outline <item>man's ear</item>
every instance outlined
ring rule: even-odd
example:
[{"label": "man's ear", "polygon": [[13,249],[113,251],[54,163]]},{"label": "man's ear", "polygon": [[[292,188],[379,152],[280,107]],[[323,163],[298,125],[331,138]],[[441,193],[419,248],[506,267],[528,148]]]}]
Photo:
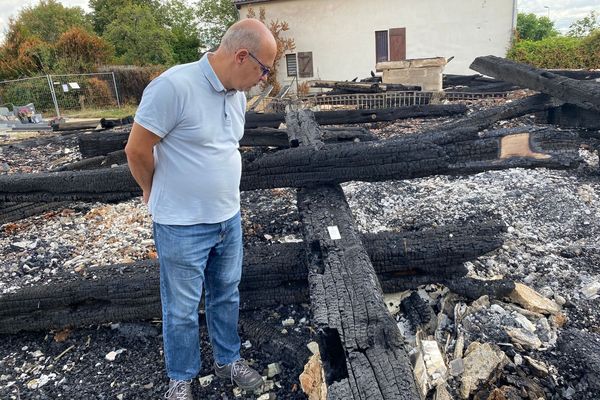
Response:
[{"label": "man's ear", "polygon": [[235,56],[235,62],[241,64],[249,55],[249,53],[247,49],[240,49],[236,51]]}]

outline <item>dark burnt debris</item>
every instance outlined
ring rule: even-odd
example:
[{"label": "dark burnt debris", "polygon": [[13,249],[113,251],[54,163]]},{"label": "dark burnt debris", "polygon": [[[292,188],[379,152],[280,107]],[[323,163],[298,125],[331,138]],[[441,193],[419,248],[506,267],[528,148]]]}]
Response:
[{"label": "dark burnt debris", "polygon": [[[600,190],[598,153],[600,120],[600,85],[593,76],[567,71],[543,71],[492,57],[479,57],[471,67],[493,78],[448,76],[443,81],[448,90],[461,96],[430,99],[428,106],[308,112],[297,105],[285,113],[249,114],[243,148],[242,208],[246,245],[240,326],[243,356],[263,373],[266,384],[261,393],[244,393],[212,375],[210,348],[201,312],[203,368],[192,388],[197,399],[479,399],[597,399],[600,390]],[[122,149],[127,141],[130,119],[102,123],[99,130],[64,124],[63,129],[40,134],[4,133],[0,149],[0,336],[0,399],[160,399],[169,384],[164,374],[156,255],[147,212],[129,175]],[[326,83],[339,92],[355,93],[415,90],[383,85],[374,78],[361,82]]]}]

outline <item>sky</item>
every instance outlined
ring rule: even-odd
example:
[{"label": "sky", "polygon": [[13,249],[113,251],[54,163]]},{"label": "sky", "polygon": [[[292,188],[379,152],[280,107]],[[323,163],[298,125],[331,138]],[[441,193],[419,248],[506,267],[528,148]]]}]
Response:
[{"label": "sky", "polygon": [[[555,23],[555,27],[563,33],[567,32],[569,27],[572,22],[585,16],[594,9],[600,12],[600,5],[598,5],[598,0],[517,0],[519,12],[533,13],[540,16],[549,16]],[[16,17],[21,9],[26,6],[31,6],[37,4],[39,0],[0,0],[0,40],[3,40],[9,17]],[[60,0],[60,2],[66,6],[80,6],[89,13],[88,0]],[[510,1],[508,0],[492,0],[495,1]]]}]

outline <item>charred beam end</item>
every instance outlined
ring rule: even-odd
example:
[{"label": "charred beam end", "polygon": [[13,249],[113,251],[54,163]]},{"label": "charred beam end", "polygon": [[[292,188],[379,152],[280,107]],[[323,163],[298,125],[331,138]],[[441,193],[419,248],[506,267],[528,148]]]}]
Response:
[{"label": "charred beam end", "polygon": [[512,83],[548,94],[564,102],[574,104],[583,108],[598,111],[600,111],[600,84],[593,81],[578,80],[559,75],[545,70],[514,62],[503,58],[489,55],[491,56],[477,57],[469,67],[478,72]]},{"label": "charred beam end", "polygon": [[[403,346],[398,329],[384,305],[382,292],[373,267],[353,225],[352,215],[340,186],[323,186],[316,188],[304,188],[299,191],[298,206],[303,225],[309,272],[308,277],[314,319],[322,334],[323,353],[344,353],[346,360],[345,367],[326,362],[329,386],[340,385],[349,386],[353,398],[412,399],[418,398],[409,361]],[[339,340],[338,346],[331,345]]]}]

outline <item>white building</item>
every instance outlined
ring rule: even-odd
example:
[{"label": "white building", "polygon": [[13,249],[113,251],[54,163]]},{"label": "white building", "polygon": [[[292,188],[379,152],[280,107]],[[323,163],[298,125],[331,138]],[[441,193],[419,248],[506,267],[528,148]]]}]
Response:
[{"label": "white building", "polygon": [[445,66],[444,73],[457,74],[474,74],[468,67],[475,57],[483,55],[506,56],[516,24],[517,5],[515,0],[271,0],[234,0],[242,18],[246,17],[249,6],[258,13],[260,7],[265,9],[267,22],[274,20],[286,21],[291,29],[283,34],[295,40],[296,49],[281,60],[278,79],[282,83],[291,83],[297,74],[300,81],[313,79],[334,80],[350,80],[356,77],[365,78],[374,70],[377,61],[393,61],[407,59],[437,57],[454,58]]}]

